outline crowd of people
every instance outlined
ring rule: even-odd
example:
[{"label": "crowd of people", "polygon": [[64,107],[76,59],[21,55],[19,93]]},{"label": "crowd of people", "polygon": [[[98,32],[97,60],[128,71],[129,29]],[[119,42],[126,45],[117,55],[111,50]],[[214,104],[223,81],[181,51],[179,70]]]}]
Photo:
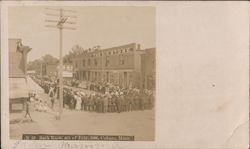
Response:
[{"label": "crowd of people", "polygon": [[154,98],[152,93],[150,91],[146,90],[139,92],[136,90],[132,90],[134,89],[119,91],[119,90],[102,93],[92,92],[86,93],[82,91],[74,91],[70,89],[66,89],[65,91],[64,89],[64,106],[68,106],[71,110],[75,109],[78,110],[90,111],[94,111],[102,113],[109,112],[116,112],[120,113],[121,112],[139,110],[152,109],[153,107]]},{"label": "crowd of people", "polygon": [[[109,84],[92,83],[88,85],[88,90],[75,90],[71,88],[64,87],[63,92],[63,107],[72,110],[78,110],[78,111],[82,110],[86,111],[102,113],[111,112],[119,112],[117,113],[123,112],[140,110],[151,109],[154,107],[154,94],[152,90],[145,89],[141,90],[134,88],[123,88]],[[42,81],[38,77],[32,76],[33,80],[39,84],[49,96],[51,100],[51,106],[53,109],[55,100],[58,99],[59,94],[58,93],[58,89],[56,81]]]}]

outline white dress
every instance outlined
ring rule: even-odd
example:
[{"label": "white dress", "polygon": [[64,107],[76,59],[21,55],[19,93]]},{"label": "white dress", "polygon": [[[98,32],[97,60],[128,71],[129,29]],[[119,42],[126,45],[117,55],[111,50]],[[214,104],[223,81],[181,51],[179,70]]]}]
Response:
[{"label": "white dress", "polygon": [[82,101],[80,96],[76,96],[76,110],[81,110],[81,103]]}]

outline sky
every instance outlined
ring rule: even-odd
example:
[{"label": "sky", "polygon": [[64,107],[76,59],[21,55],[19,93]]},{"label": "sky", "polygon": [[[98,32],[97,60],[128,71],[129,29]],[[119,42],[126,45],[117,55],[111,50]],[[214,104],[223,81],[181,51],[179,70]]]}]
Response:
[{"label": "sky", "polygon": [[[67,54],[73,46],[78,44],[84,48],[91,48],[97,45],[101,46],[101,48],[107,48],[135,42],[136,43],[141,44],[141,48],[148,48],[155,47],[156,26],[155,25],[155,7],[139,6],[134,7],[122,6],[83,6],[79,7],[62,7],[65,9],[74,10],[76,13],[67,12],[68,15],[76,15],[77,19],[70,19],[69,21],[77,22],[77,25],[67,25],[67,26],[76,28],[76,30],[63,30],[63,55]],[[47,20],[55,20],[57,17],[46,16],[46,13],[54,14],[58,13],[57,11],[44,9],[48,7],[38,6],[10,6],[8,13],[8,24],[9,38],[21,38],[24,45],[31,46],[32,50],[29,54],[28,59],[29,61],[37,59],[46,54],[50,54],[58,58],[59,56],[59,33],[58,29],[45,27],[45,25],[52,24],[44,21]],[[58,7],[49,7],[50,8],[60,8]]]}]

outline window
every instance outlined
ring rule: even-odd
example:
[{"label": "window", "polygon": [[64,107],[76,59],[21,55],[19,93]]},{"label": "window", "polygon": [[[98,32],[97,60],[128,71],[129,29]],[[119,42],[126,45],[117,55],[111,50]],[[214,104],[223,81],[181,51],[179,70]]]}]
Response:
[{"label": "window", "polygon": [[127,51],[127,47],[125,50],[125,54]]},{"label": "window", "polygon": [[98,63],[97,60],[97,59],[94,59],[94,63],[96,67]]},{"label": "window", "polygon": [[88,60],[88,66],[92,65],[91,64],[91,60],[89,58]]},{"label": "window", "polygon": [[133,48],[128,49],[131,51],[133,51]]},{"label": "window", "polygon": [[120,65],[124,65],[125,61],[124,62],[124,57],[121,55],[120,54],[119,61]]},{"label": "window", "polygon": [[75,63],[75,67],[77,68],[77,60]]},{"label": "window", "polygon": [[85,66],[85,60],[82,61],[83,66]]},{"label": "window", "polygon": [[105,65],[106,67],[109,66],[109,56],[107,56],[106,59]]}]

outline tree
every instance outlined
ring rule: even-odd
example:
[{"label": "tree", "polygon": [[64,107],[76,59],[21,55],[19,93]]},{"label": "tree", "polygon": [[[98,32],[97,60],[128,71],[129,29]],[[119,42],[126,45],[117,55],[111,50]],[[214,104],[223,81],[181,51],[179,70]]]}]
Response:
[{"label": "tree", "polygon": [[[51,64],[56,64],[60,61],[58,59],[48,54],[46,55],[45,55],[38,59],[28,62],[28,63],[27,67],[28,66],[27,70],[34,70],[38,73],[40,73],[41,69],[44,71],[45,71],[46,69],[46,65]],[[44,72],[42,72],[44,73],[46,72]]]},{"label": "tree", "polygon": [[84,48],[79,45],[76,45],[72,47],[71,51],[68,51],[70,52],[63,57],[63,62],[66,63],[72,63],[73,58],[78,55],[83,54],[85,52]]},{"label": "tree", "polygon": [[28,62],[27,67],[28,65],[27,69],[30,70],[34,70],[38,69],[41,65],[42,61],[40,59],[36,59],[36,60]]},{"label": "tree", "polygon": [[71,51],[63,57],[63,62],[66,63],[72,63],[73,58],[78,55],[85,54],[83,53],[91,52],[97,50],[101,49],[100,48],[100,46],[95,46],[92,48],[85,49],[79,45],[74,45],[71,49]]},{"label": "tree", "polygon": [[46,55],[42,57],[42,61],[46,64],[56,64],[60,61],[58,59],[48,54],[46,54]]}]

